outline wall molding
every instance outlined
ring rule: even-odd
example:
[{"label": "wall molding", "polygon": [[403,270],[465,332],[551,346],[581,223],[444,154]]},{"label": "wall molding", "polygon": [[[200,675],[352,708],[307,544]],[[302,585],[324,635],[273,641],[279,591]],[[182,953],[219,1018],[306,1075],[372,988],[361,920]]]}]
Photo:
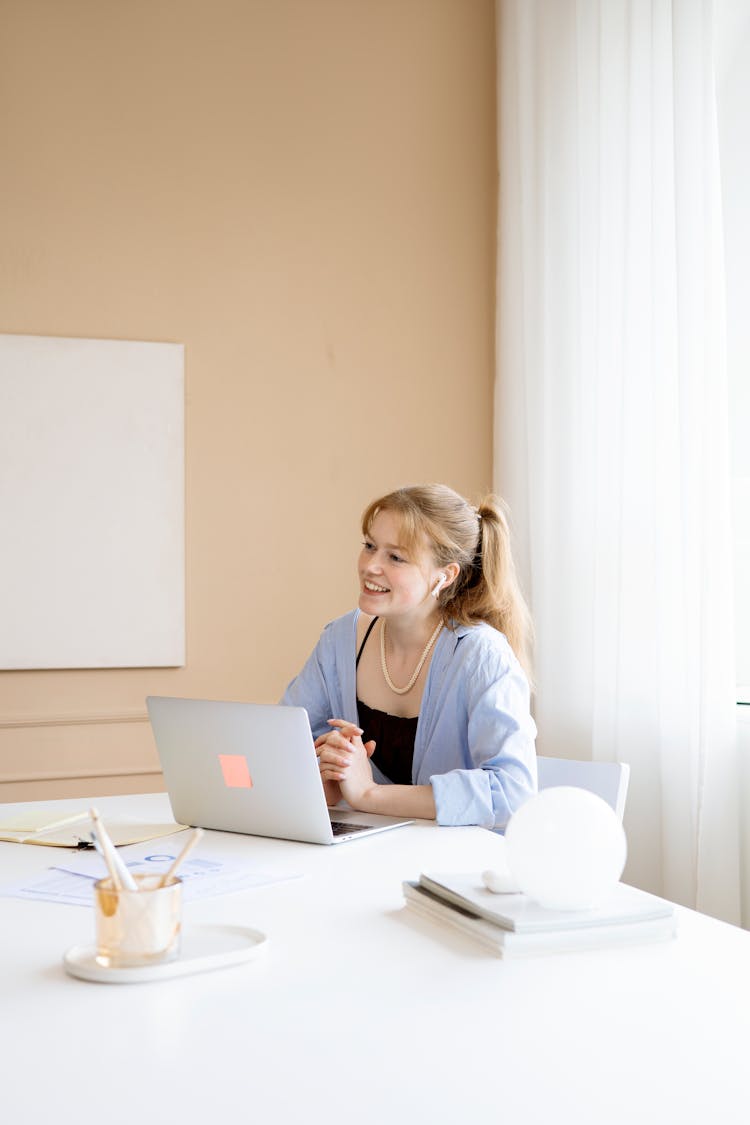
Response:
[{"label": "wall molding", "polygon": [[4,719],[0,717],[0,730],[91,725],[112,725],[124,723],[149,723],[149,717],[147,712],[123,712],[117,713],[50,715],[36,717],[32,716],[21,716]]},{"label": "wall molding", "polygon": [[133,768],[91,769],[60,771],[42,771],[24,774],[4,775],[0,779],[0,785],[9,784],[19,784],[107,778],[147,776],[161,776],[162,772],[158,767],[146,767]]}]

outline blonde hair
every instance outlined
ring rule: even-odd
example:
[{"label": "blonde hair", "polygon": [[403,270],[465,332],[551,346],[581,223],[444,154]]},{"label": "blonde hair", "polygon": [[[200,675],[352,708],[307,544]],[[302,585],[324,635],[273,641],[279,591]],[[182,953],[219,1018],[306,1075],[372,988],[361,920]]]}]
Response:
[{"label": "blonde hair", "polygon": [[446,626],[486,622],[504,634],[531,682],[532,623],[530,614],[519,586],[512,557],[507,508],[501,498],[488,494],[476,508],[447,485],[430,484],[400,488],[370,503],[362,515],[362,534],[369,536],[373,520],[380,511],[394,512],[400,520],[400,542],[407,551],[421,550],[426,545],[432,551],[437,567],[457,562],[460,569],[457,579],[438,595],[437,603]]}]

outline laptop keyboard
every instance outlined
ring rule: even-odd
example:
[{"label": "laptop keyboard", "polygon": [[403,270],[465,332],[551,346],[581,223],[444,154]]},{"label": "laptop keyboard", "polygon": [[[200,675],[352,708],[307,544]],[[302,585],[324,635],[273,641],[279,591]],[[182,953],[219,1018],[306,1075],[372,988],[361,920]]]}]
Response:
[{"label": "laptop keyboard", "polygon": [[368,830],[372,828],[372,825],[363,825],[350,822],[343,822],[331,820],[331,826],[334,836],[339,836],[345,834]]}]

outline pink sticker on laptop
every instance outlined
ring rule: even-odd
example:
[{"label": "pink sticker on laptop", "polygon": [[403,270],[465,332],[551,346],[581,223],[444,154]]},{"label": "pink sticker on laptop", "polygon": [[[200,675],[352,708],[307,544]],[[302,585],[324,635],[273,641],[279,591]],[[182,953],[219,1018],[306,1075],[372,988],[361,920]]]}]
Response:
[{"label": "pink sticker on laptop", "polygon": [[242,755],[219,754],[218,757],[226,786],[232,788],[252,788],[253,784],[246,758]]}]

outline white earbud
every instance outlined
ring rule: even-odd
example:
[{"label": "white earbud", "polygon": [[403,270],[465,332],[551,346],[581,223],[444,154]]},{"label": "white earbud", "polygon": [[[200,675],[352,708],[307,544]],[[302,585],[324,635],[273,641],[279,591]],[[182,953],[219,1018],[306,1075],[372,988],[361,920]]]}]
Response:
[{"label": "white earbud", "polygon": [[439,578],[437,582],[433,588],[431,592],[433,597],[437,598],[441,590],[448,580],[447,575],[443,573],[440,573]]}]

